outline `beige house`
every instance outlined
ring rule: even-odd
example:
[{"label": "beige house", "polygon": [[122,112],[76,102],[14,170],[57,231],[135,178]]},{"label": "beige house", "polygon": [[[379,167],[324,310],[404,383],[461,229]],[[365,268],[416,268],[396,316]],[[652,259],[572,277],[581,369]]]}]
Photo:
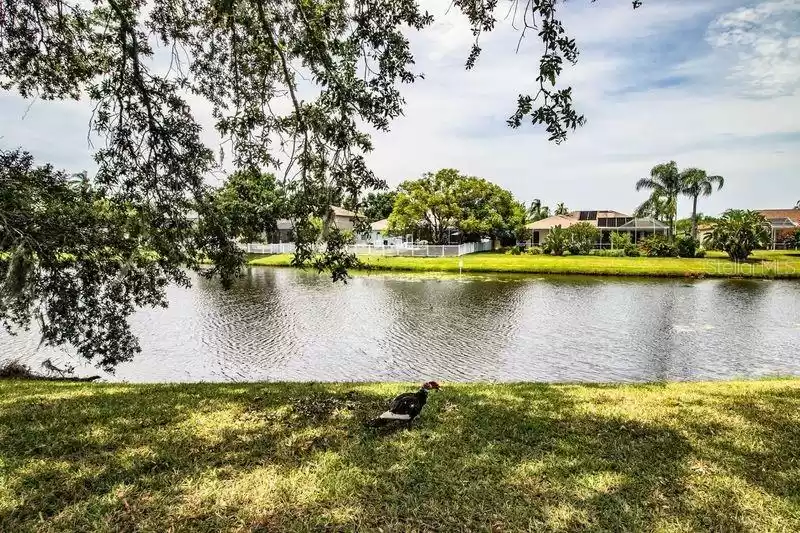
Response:
[{"label": "beige house", "polygon": [[356,213],[337,206],[330,206],[330,211],[329,215],[332,225],[341,230],[352,230],[354,227],[357,220],[362,217]]},{"label": "beige house", "polygon": [[526,229],[531,230],[531,246],[539,246],[544,242],[548,234],[553,227],[560,226],[563,228],[567,228],[582,221],[569,215],[555,215],[541,220],[530,223],[526,225]]},{"label": "beige house", "polygon": [[539,246],[543,243],[551,229],[556,226],[566,228],[582,222],[586,222],[595,226],[600,230],[600,240],[596,245],[601,248],[610,246],[610,236],[612,232],[626,233],[630,234],[632,243],[655,234],[667,235],[668,226],[662,222],[648,218],[637,218],[612,210],[599,210],[595,211],[573,211],[566,215],[555,215],[526,225],[527,229],[531,230],[531,236],[530,245]]}]

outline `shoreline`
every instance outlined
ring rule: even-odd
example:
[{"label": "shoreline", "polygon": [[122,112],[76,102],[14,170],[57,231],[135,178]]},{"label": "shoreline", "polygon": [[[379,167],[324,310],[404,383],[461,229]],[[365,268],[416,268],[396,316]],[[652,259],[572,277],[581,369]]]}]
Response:
[{"label": "shoreline", "polygon": [[[751,261],[739,263],[731,261],[724,254],[711,254],[705,258],[690,259],[672,258],[575,256],[513,255],[486,253],[471,254],[459,257],[437,258],[419,257],[359,256],[365,267],[353,272],[402,272],[464,274],[486,274],[490,273],[627,277],[644,277],[655,278],[796,280],[800,279],[800,251],[759,251],[754,254]],[[248,266],[291,267],[291,254],[276,254],[249,258]]]},{"label": "shoreline", "polygon": [[800,465],[795,454],[799,445],[800,377],[746,381],[601,385],[516,383],[500,384],[442,384],[411,429],[372,429],[364,424],[382,412],[394,394],[418,389],[419,383],[212,383],[155,385],[24,381],[0,381],[2,484],[0,488],[0,531],[110,531],[135,529],[188,531],[431,530],[506,530],[682,531],[717,530],[791,531],[800,528]]}]

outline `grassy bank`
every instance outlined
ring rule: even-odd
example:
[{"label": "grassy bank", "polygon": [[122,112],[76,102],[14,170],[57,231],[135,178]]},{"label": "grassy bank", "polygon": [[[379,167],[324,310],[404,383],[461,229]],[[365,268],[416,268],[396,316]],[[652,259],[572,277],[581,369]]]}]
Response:
[{"label": "grassy bank", "polygon": [[[547,274],[573,274],[674,277],[734,277],[800,279],[800,252],[782,252],[760,251],[753,254],[751,260],[745,263],[733,263],[722,253],[713,253],[705,258],[692,259],[672,258],[571,256],[559,257],[544,255],[509,255],[493,253],[483,253],[447,258],[396,257],[360,256],[361,260],[370,268],[385,270],[459,272],[460,263],[463,272],[483,273],[494,272]],[[282,254],[255,258],[250,261],[252,265],[275,266],[289,266],[292,255]]]},{"label": "grassy bank", "polygon": [[380,411],[392,395],[411,386],[398,384],[114,385],[0,381],[0,531],[277,531],[281,530],[486,531],[637,531],[800,531],[800,379],[767,381],[636,386],[448,385],[432,399],[415,430],[381,434],[362,426],[362,420]]}]

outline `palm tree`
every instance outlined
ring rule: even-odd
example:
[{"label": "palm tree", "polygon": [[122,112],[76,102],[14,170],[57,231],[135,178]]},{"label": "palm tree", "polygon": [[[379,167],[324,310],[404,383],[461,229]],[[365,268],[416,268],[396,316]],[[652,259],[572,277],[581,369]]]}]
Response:
[{"label": "palm tree", "polygon": [[549,207],[542,205],[541,200],[537,198],[533,200],[527,210],[527,213],[529,220],[534,222],[548,217],[550,216],[550,211]]},{"label": "palm tree", "polygon": [[694,168],[685,169],[681,174],[681,178],[683,182],[683,188],[682,193],[693,199],[691,236],[695,240],[697,236],[697,204],[699,196],[710,196],[714,190],[714,185],[717,185],[716,190],[720,190],[724,185],[724,178],[718,175],[708,176],[705,170]]},{"label": "palm tree", "polygon": [[567,215],[569,212],[567,208],[563,202],[559,203],[558,203],[556,208],[554,212],[555,215]]},{"label": "palm tree", "polygon": [[668,232],[670,239],[673,235],[673,229],[677,211],[677,201],[678,195],[683,191],[683,183],[677,165],[673,160],[668,163],[660,164],[653,167],[648,178],[641,178],[636,184],[636,190],[639,191],[643,189],[654,191],[650,198],[645,204],[657,197],[664,200],[665,203],[663,211],[664,217],[669,227]]},{"label": "palm tree", "polygon": [[669,200],[657,191],[653,191],[648,199],[638,206],[634,212],[634,217],[639,218],[652,218],[661,221],[665,221],[668,215],[669,209]]}]

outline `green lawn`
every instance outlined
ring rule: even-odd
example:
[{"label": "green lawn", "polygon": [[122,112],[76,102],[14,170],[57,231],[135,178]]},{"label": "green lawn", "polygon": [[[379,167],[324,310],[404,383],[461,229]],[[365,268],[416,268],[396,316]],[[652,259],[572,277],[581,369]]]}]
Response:
[{"label": "green lawn", "polygon": [[[463,262],[462,271],[475,273],[496,272],[549,274],[574,274],[684,277],[732,277],[787,278],[800,279],[800,252],[760,251],[754,253],[748,263],[734,263],[721,253],[710,253],[708,257],[702,259],[601,257],[591,256],[572,256],[560,257],[545,255],[510,255],[494,253],[481,253],[449,258],[389,257],[365,256],[360,257],[367,267],[386,270],[459,272],[459,262]],[[255,258],[250,261],[251,265],[288,266],[292,255],[282,254]]]},{"label": "green lawn", "polygon": [[800,531],[800,379],[742,382],[624,386],[442,384],[413,430],[380,434],[361,425],[363,420],[381,411],[392,394],[411,388],[409,384],[252,384],[138,385],[0,381],[0,531],[393,531]]}]

